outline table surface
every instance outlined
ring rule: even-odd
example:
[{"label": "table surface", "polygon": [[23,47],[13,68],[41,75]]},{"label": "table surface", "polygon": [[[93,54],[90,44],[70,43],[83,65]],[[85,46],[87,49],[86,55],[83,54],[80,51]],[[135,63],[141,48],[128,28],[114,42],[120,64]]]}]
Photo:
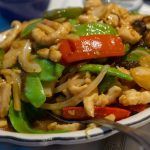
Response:
[{"label": "table surface", "polygon": [[[28,147],[22,147],[11,144],[5,143],[0,143],[0,150],[57,150],[77,150],[75,149],[81,150],[85,150],[83,149],[89,150],[93,149],[94,150],[127,150],[131,149],[134,150],[138,150],[139,148],[139,147],[136,143],[126,136],[119,133],[120,134],[114,135],[104,140],[103,140],[90,143],[77,145],[71,145],[65,146],[57,145],[45,147],[32,148]],[[63,6],[63,7],[72,6],[80,6],[82,5],[82,1],[80,0],[62,0],[56,1],[58,0],[52,0],[50,6],[49,4],[49,9],[59,8]],[[139,10],[142,13],[146,14],[150,14],[150,0],[146,1],[145,2]],[[4,30],[9,28],[9,23],[6,18],[3,18],[0,14],[0,31]],[[141,128],[146,131],[150,129],[150,124],[147,125]]]}]

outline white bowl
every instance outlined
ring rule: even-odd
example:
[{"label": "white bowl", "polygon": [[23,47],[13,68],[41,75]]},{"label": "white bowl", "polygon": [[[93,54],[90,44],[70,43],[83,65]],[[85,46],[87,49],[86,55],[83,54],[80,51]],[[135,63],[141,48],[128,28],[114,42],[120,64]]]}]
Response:
[{"label": "white bowl", "polygon": [[[113,130],[111,130],[105,127],[97,127],[99,128],[95,128],[88,131],[88,137],[85,131],[85,130],[70,132],[66,133],[48,134],[26,134],[13,132],[5,131],[0,131],[0,142],[6,142],[15,144],[19,145],[28,146],[46,146],[56,144],[66,145],[73,144],[85,143],[103,139],[114,134],[118,132],[119,131]],[[132,126],[135,127],[139,127],[144,125],[148,123],[150,123],[150,108],[148,108],[143,111],[137,114],[127,118],[119,121],[119,123]]]}]

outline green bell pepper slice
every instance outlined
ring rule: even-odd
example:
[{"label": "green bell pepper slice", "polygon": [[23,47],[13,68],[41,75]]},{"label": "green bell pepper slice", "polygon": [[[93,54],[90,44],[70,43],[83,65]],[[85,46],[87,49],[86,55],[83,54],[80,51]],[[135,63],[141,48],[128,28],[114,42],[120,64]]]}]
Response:
[{"label": "green bell pepper slice", "polygon": [[60,78],[65,68],[63,65],[56,63],[55,66],[55,76],[58,78],[56,79]]},{"label": "green bell pepper slice", "polygon": [[28,37],[29,34],[30,36],[30,34],[34,28],[35,28],[38,23],[42,22],[43,19],[36,19],[33,23],[29,24],[21,33],[21,37],[26,38],[24,37]]},{"label": "green bell pepper slice", "polygon": [[106,75],[99,86],[99,89],[100,93],[104,93],[110,88],[114,85],[115,85],[116,81],[117,81],[115,76]]},{"label": "green bell pepper slice", "polygon": [[26,77],[25,83],[25,87],[24,91],[25,89],[24,93],[25,91],[25,96],[28,100],[34,107],[39,108],[46,100],[46,98],[43,87],[42,88],[42,84],[38,76],[37,75],[33,75],[29,74]]},{"label": "green bell pepper slice", "polygon": [[41,69],[42,69],[40,73],[38,73],[38,75],[41,81],[52,81],[56,80],[61,76],[64,69],[64,66],[60,64],[56,63],[53,62],[45,59],[37,59],[36,62],[40,65]]},{"label": "green bell pepper slice", "polygon": [[44,14],[43,18],[50,19],[48,20],[53,20],[61,18],[72,19],[76,18],[83,13],[83,8],[79,7],[71,7],[73,8],[70,7],[70,8],[59,9],[55,9],[50,11],[46,11]]},{"label": "green bell pepper slice", "polygon": [[3,49],[0,48],[0,68],[4,67],[3,66],[3,58],[5,53]]},{"label": "green bell pepper slice", "polygon": [[[107,74],[112,76],[116,76],[116,77],[130,81],[134,80],[133,79],[131,76],[120,71],[116,68],[112,67],[111,67],[109,68],[108,69]],[[86,64],[82,66],[79,68],[79,71],[88,71],[92,73],[98,73],[102,70],[103,66],[104,65],[94,64]]]},{"label": "green bell pepper slice", "polygon": [[56,80],[55,74],[54,73],[55,67],[54,63],[48,60],[44,59],[37,59],[36,61],[40,66],[42,70],[41,71],[38,75],[41,81],[51,81]]},{"label": "green bell pepper slice", "polygon": [[116,35],[118,34],[116,29],[109,25],[104,23],[88,23],[90,24],[85,24],[77,25],[75,26],[74,33],[80,36],[96,35],[97,34],[109,34]]},{"label": "green bell pepper slice", "polygon": [[31,127],[26,115],[24,106],[22,103],[21,110],[22,111],[18,111],[20,112],[14,110],[13,102],[10,103],[9,114],[9,119],[13,127],[17,132],[22,133],[28,133],[39,134],[58,133],[63,133],[67,131],[61,130],[52,130],[54,131],[50,130],[46,131],[42,130],[34,129]]},{"label": "green bell pepper slice", "polygon": [[136,48],[137,49],[131,51],[129,54],[124,57],[124,61],[133,62],[138,62],[142,56],[147,55],[145,54],[150,54],[150,50],[143,47],[140,47]]}]

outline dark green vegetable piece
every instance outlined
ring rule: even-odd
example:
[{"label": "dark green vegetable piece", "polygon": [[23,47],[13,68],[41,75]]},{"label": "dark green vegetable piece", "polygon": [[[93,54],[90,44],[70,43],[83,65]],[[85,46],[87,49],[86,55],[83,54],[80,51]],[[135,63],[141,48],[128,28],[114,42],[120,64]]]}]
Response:
[{"label": "dark green vegetable piece", "polygon": [[44,91],[40,80],[38,76],[36,75],[32,75],[30,74],[26,76],[25,85],[25,95],[28,100],[33,106],[37,108],[41,106],[46,101],[46,97]]},{"label": "dark green vegetable piece", "polygon": [[105,93],[108,89],[114,85],[115,85],[116,81],[116,77],[114,76],[106,75],[99,86],[99,89],[100,93]]},{"label": "dark green vegetable piece", "polygon": [[80,36],[96,35],[97,34],[108,34],[117,35],[117,30],[111,26],[107,24],[103,23],[91,23],[87,24],[83,24],[75,26],[75,28],[74,33]]},{"label": "dark green vegetable piece", "polygon": [[55,69],[55,64],[52,62],[48,60],[44,59],[37,59],[36,61],[40,66],[42,70],[38,75],[41,81],[52,81],[56,80],[56,77],[54,73]]},{"label": "dark green vegetable piece", "polygon": [[126,56],[125,56],[124,60],[130,62],[138,62],[141,57],[147,54],[147,55],[150,54],[150,50],[146,49],[142,47],[138,47],[138,48],[132,51]]},{"label": "dark green vegetable piece", "polygon": [[0,48],[0,68],[2,68],[3,64],[2,65],[4,54],[5,54],[4,50]]},{"label": "dark green vegetable piece", "polygon": [[40,66],[42,70],[38,75],[41,81],[53,81],[58,79],[61,75],[64,69],[64,66],[60,65],[62,64],[55,63],[45,59],[38,59],[36,60],[37,62]]},{"label": "dark green vegetable piece", "polygon": [[55,75],[57,78],[57,79],[61,77],[62,73],[65,68],[63,65],[56,63],[55,66]]},{"label": "dark green vegetable piece", "polygon": [[38,19],[36,20],[32,23],[27,26],[21,33],[21,37],[27,37],[32,31],[36,26],[38,23],[42,22],[42,19]]},{"label": "dark green vegetable piece", "polygon": [[78,23],[79,22],[75,19],[69,19],[69,23],[72,25],[77,25]]},{"label": "dark green vegetable piece", "polygon": [[14,110],[13,103],[14,102],[11,102],[9,110],[9,118],[11,123],[13,127],[17,132],[24,133],[30,133],[39,134],[46,133],[44,134],[49,133],[60,133],[67,132],[62,130],[46,131],[34,129],[32,129],[25,113],[25,109],[23,104],[22,103],[21,111],[18,111],[20,112]]},{"label": "dark green vegetable piece", "polygon": [[64,18],[71,19],[76,18],[83,13],[83,8],[79,7],[73,7],[71,8],[57,9],[45,12],[43,17],[47,19],[52,20],[60,18]]},{"label": "dark green vegetable piece", "polygon": [[127,54],[130,50],[130,45],[129,44],[125,44],[125,51]]},{"label": "dark green vegetable piece", "polygon": [[[116,76],[116,77],[130,81],[132,81],[133,80],[131,76],[120,71],[116,68],[112,67],[111,67],[109,68],[108,69],[107,74],[112,76]],[[94,73],[99,73],[102,69],[103,65],[95,64],[86,64],[82,66],[79,68],[79,71],[88,71]]]},{"label": "dark green vegetable piece", "polygon": [[48,114],[46,110],[39,108],[35,108],[32,104],[23,102],[24,109],[26,114],[27,117],[28,115],[28,120],[32,122],[36,120],[41,119],[48,116],[46,115]]}]

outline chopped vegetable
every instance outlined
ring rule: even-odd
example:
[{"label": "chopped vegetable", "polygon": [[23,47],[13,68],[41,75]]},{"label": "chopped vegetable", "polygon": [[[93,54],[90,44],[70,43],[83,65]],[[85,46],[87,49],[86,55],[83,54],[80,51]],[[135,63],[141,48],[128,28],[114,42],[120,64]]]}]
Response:
[{"label": "chopped vegetable", "polygon": [[37,59],[36,61],[40,66],[42,70],[39,74],[38,72],[38,75],[41,81],[52,81],[56,80],[61,76],[64,69],[64,66],[60,64],[52,62],[48,60],[44,59]]},{"label": "chopped vegetable", "polygon": [[99,34],[108,34],[117,35],[117,30],[111,26],[107,24],[103,23],[88,23],[90,24],[85,24],[77,25],[76,24],[74,33],[80,36],[96,35]]},{"label": "chopped vegetable", "polygon": [[64,18],[69,19],[76,18],[83,13],[83,8],[79,7],[74,7],[72,8],[68,8],[60,9],[56,9],[49,11],[45,12],[44,17],[45,18],[51,20],[57,19],[60,18]]},{"label": "chopped vegetable", "polygon": [[59,110],[64,108],[65,107],[70,106],[74,106],[78,104],[83,101],[83,97],[88,95],[91,92],[100,84],[106,74],[109,67],[107,64],[106,66],[102,67],[102,69],[98,76],[89,84],[87,88],[80,93],[76,95],[65,101],[56,103],[54,104],[49,104],[45,103],[42,107],[42,108],[50,110]]},{"label": "chopped vegetable", "polygon": [[69,23],[72,25],[77,25],[78,23],[77,19],[69,19]]},{"label": "chopped vegetable", "polygon": [[[133,79],[131,76],[120,71],[116,68],[112,67],[109,68],[107,74],[108,72],[108,75],[116,76],[116,77],[130,81],[134,80]],[[92,73],[99,73],[101,70],[103,66],[104,65],[94,64],[84,64],[86,65],[82,65],[79,69],[81,71],[88,71]]]},{"label": "chopped vegetable", "polygon": [[127,54],[130,50],[130,45],[129,44],[125,44],[125,51]]},{"label": "chopped vegetable", "polygon": [[62,40],[60,46],[60,50],[62,54],[62,61],[65,63],[70,63],[88,59],[92,59],[109,57],[118,56],[123,56],[125,53],[124,45],[119,37],[111,35],[92,35],[90,36],[83,36],[76,40]]},{"label": "chopped vegetable", "polygon": [[138,62],[142,56],[149,55],[150,54],[150,50],[143,48],[140,47],[138,48],[137,49],[132,51],[126,56],[125,56],[124,60],[130,62]]},{"label": "chopped vegetable", "polygon": [[55,64],[52,62],[48,60],[44,59],[37,59],[36,61],[40,66],[42,70],[41,71],[38,75],[41,81],[51,81],[56,80],[56,78],[54,74]]},{"label": "chopped vegetable", "polygon": [[44,134],[49,133],[61,133],[66,132],[62,130],[46,131],[34,129],[32,129],[27,119],[27,117],[25,113],[24,106],[22,105],[21,111],[18,111],[20,112],[14,110],[13,104],[11,101],[9,112],[9,118],[11,123],[13,127],[17,132],[24,133],[40,133],[38,134],[46,133]]},{"label": "chopped vegetable", "polygon": [[30,34],[34,28],[35,28],[38,23],[42,22],[42,19],[38,19],[36,20],[32,23],[27,26],[21,33],[21,37],[27,37],[29,34],[30,36]]},{"label": "chopped vegetable", "polygon": [[[123,118],[129,117],[131,112],[127,110],[119,108],[111,107],[95,107],[95,111],[94,114],[95,112],[94,118],[103,118],[111,114],[114,114],[115,115],[115,119],[118,120],[125,119]],[[64,110],[63,111],[62,114],[65,119],[81,120],[83,120],[91,118],[91,117],[88,116],[84,108],[82,107],[66,107],[62,109]]]},{"label": "chopped vegetable", "polygon": [[26,114],[27,117],[28,115],[28,120],[32,122],[33,121],[43,118],[47,115],[47,111],[40,108],[35,108],[32,104],[23,102],[22,105],[23,103],[23,107]]},{"label": "chopped vegetable", "polygon": [[55,76],[58,78],[60,78],[65,67],[63,65],[56,63],[55,66]]},{"label": "chopped vegetable", "polygon": [[100,93],[104,93],[116,83],[116,77],[114,76],[106,75],[103,80],[101,84],[99,85],[99,89]]},{"label": "chopped vegetable", "polygon": [[125,107],[124,108],[132,112],[137,113],[138,113],[146,109],[147,107],[148,109],[148,105],[146,104],[142,104],[138,105],[134,105]]},{"label": "chopped vegetable", "polygon": [[33,106],[38,108],[39,107],[46,101],[46,97],[44,91],[40,80],[38,76],[34,75],[27,75],[25,83],[25,95],[28,100]]}]

